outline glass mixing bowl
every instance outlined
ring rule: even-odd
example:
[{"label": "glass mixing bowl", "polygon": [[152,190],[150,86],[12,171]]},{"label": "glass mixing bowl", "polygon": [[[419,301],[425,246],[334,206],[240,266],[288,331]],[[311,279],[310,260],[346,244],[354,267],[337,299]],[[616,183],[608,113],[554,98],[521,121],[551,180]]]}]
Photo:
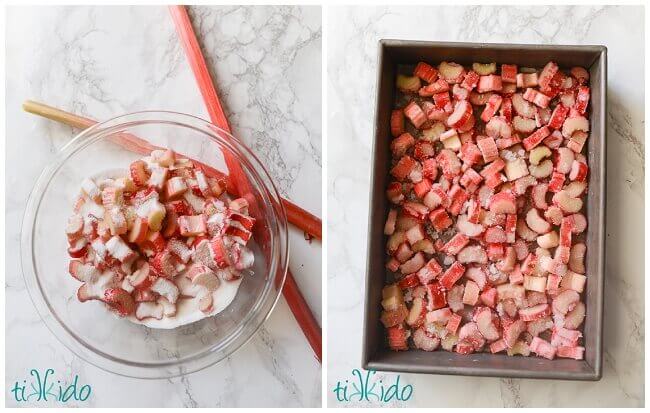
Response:
[{"label": "glass mixing bowl", "polygon": [[[142,378],[167,378],[196,371],[218,362],[242,346],[252,337],[272,311],[283,285],[288,265],[288,237],[286,216],[278,193],[268,173],[252,152],[233,136],[208,122],[189,115],[170,112],[149,111],[124,115],[93,126],[85,130],[63,147],[41,174],[29,198],[22,226],[21,257],[24,278],[33,303],[45,323],[55,336],[76,355],[98,367],[121,375]],[[151,149],[150,145],[167,148],[222,171],[227,171],[224,151],[236,159],[241,166],[240,172],[247,182],[245,198],[255,201],[249,210],[257,220],[254,235],[249,244],[255,253],[254,275],[245,275],[235,298],[227,308],[217,315],[171,330],[151,329],[118,317],[97,301],[80,303],[75,295],[80,283],[68,274],[68,247],[65,229],[83,178],[89,177],[119,168],[128,170],[129,163],[142,157]],[[116,144],[115,140],[131,142],[128,150]]]}]

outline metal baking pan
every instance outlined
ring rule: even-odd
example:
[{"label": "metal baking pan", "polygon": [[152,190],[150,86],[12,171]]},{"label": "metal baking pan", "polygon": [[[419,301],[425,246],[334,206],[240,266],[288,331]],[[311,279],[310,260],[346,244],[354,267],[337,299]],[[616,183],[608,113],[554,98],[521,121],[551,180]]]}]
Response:
[{"label": "metal baking pan", "polygon": [[[604,256],[605,234],[605,185],[606,129],[607,49],[603,46],[573,46],[436,42],[395,40],[381,40],[379,44],[377,89],[369,221],[364,326],[363,324],[362,366],[366,369],[399,372],[483,376],[580,380],[600,380],[602,373]],[[520,67],[542,67],[551,59],[563,69],[581,65],[589,70],[591,91],[590,136],[587,142],[587,155],[590,169],[585,213],[589,221],[585,242],[587,246],[586,265],[587,282],[585,291],[586,317],[584,324],[585,359],[579,361],[567,359],[548,360],[536,357],[526,357],[484,353],[461,355],[444,351],[426,352],[418,350],[395,352],[387,348],[384,329],[379,320],[381,311],[381,292],[386,277],[384,224],[389,206],[385,196],[390,166],[390,116],[395,99],[395,80],[398,65],[414,65],[421,60],[434,65],[442,61],[453,61],[467,66],[474,62],[491,62],[516,64]]]}]

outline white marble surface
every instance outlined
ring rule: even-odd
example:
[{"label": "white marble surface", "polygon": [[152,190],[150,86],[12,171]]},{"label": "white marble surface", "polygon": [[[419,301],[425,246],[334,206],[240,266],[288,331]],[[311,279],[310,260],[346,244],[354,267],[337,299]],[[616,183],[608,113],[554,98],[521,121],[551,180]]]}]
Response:
[{"label": "white marble surface", "polygon": [[[46,162],[74,135],[73,129],[21,112],[21,102],[29,98],[99,119],[139,110],[162,109],[184,112],[207,118],[207,113],[177,37],[167,7],[14,7],[7,9],[7,96],[6,299],[6,386],[28,377],[30,368],[54,368],[58,379],[66,381],[78,373],[80,382],[92,384],[93,394],[86,402],[67,403],[80,406],[216,407],[221,406],[319,406],[321,402],[321,369],[283,298],[259,333],[239,351],[225,361],[197,373],[174,379],[146,381],[120,377],[91,366],[73,355],[50,334],[31,304],[21,274],[19,262],[20,223],[29,191]],[[320,217],[321,213],[321,13],[319,7],[192,7],[190,13],[204,48],[234,132],[253,148],[271,173],[281,193]],[[298,231],[291,232],[291,268],[312,309],[321,317],[321,243],[316,241],[309,245]],[[7,406],[25,405],[15,402],[7,389]]]},{"label": "white marble surface", "polygon": [[[352,369],[360,367],[361,331],[365,265],[370,163],[376,74],[377,41],[382,38],[421,40],[582,44],[604,44],[609,51],[607,218],[607,256],[604,374],[600,382],[539,381],[402,374],[401,383],[414,385],[414,396],[407,404],[414,407],[473,406],[513,407],[576,406],[644,406],[644,290],[643,269],[644,239],[643,235],[644,181],[644,96],[643,92],[644,10],[638,7],[420,7],[330,8],[328,16],[328,195],[328,350],[329,363],[327,385],[332,390],[338,381],[350,378]],[[330,391],[327,396],[328,406],[341,406]]]}]

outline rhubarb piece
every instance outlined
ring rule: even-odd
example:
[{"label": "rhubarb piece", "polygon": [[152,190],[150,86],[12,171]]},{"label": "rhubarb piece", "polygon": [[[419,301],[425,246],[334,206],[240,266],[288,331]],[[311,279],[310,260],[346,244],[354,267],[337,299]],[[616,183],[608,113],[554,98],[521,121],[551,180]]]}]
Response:
[{"label": "rhubarb piece", "polygon": [[512,128],[505,118],[500,116],[495,116],[490,119],[487,123],[485,127],[486,134],[490,137],[495,139],[499,138],[510,139],[512,135]]},{"label": "rhubarb piece", "polygon": [[556,348],[546,341],[538,337],[534,337],[530,345],[530,349],[539,356],[546,358],[550,360],[554,359],[556,351]]},{"label": "rhubarb piece", "polygon": [[580,130],[578,130],[572,133],[570,138],[568,144],[567,142],[567,147],[573,151],[573,152],[578,153],[582,152],[582,149],[589,136],[588,134]]},{"label": "rhubarb piece", "polygon": [[491,212],[497,213],[510,214],[516,214],[517,210],[514,197],[511,193],[507,191],[503,191],[496,194],[491,197],[490,204],[489,208]]},{"label": "rhubarb piece", "polygon": [[471,92],[478,84],[480,78],[479,74],[474,71],[470,71],[468,72],[467,72],[461,84],[461,87]]},{"label": "rhubarb piece", "polygon": [[394,233],[395,229],[395,225],[397,214],[397,210],[393,209],[392,208],[389,212],[385,225],[384,230],[384,234],[387,235],[391,235]]},{"label": "rhubarb piece", "polygon": [[531,88],[527,88],[525,92],[522,96],[524,99],[542,108],[547,108],[550,102],[551,98],[540,92],[536,90]]},{"label": "rhubarb piece", "polygon": [[587,163],[576,160],[574,160],[572,164],[570,172],[569,177],[572,181],[583,182],[585,181],[588,173],[588,168]]},{"label": "rhubarb piece", "polygon": [[576,291],[572,290],[565,290],[554,298],[552,305],[553,314],[559,314],[564,315],[575,308],[576,305],[579,301],[579,295]]},{"label": "rhubarb piece", "polygon": [[150,267],[153,272],[161,277],[165,277],[170,278],[176,275],[176,262],[172,254],[167,248],[155,254],[156,255],[149,261]]},{"label": "rhubarb piece", "polygon": [[418,129],[426,122],[427,118],[421,107],[416,103],[412,100],[404,109],[404,114],[411,122]]},{"label": "rhubarb piece", "polygon": [[450,255],[455,255],[466,246],[469,242],[469,238],[464,235],[459,233],[450,239],[443,247],[442,251]]},{"label": "rhubarb piece", "polygon": [[533,132],[536,128],[536,123],[534,119],[530,119],[519,116],[515,116],[512,121],[512,125],[515,131],[529,134]]},{"label": "rhubarb piece", "polygon": [[485,122],[488,122],[495,114],[501,105],[503,100],[501,96],[497,94],[493,94],[489,99],[481,115],[481,119]]},{"label": "rhubarb piece", "polygon": [[450,290],[455,283],[462,277],[465,271],[465,267],[459,262],[454,262],[443,274],[440,278],[440,284],[448,290]]},{"label": "rhubarb piece", "polygon": [[460,233],[468,237],[475,237],[483,233],[485,229],[483,225],[471,223],[468,219],[466,215],[460,215],[457,220],[456,225]]},{"label": "rhubarb piece", "polygon": [[440,324],[445,325],[449,322],[453,314],[450,308],[443,308],[428,312],[425,317],[427,324],[432,323],[436,323]]},{"label": "rhubarb piece", "polygon": [[122,188],[115,186],[108,186],[103,188],[101,192],[101,196],[102,204],[107,208],[119,207],[123,202],[123,193]]},{"label": "rhubarb piece", "polygon": [[143,160],[139,160],[134,162],[130,166],[130,176],[132,180],[137,187],[142,187],[146,185],[149,179],[149,174],[147,164]]},{"label": "rhubarb piece", "polygon": [[73,258],[82,258],[86,256],[88,252],[88,241],[84,238],[80,238],[71,242],[71,243],[68,249],[68,254]]},{"label": "rhubarb piece", "polygon": [[423,299],[420,297],[416,297],[413,299],[413,303],[410,309],[406,322],[409,326],[418,328],[417,327],[421,326],[424,320],[426,314],[426,310]]},{"label": "rhubarb piece", "polygon": [[467,264],[472,263],[483,264],[487,263],[487,254],[485,250],[479,245],[469,245],[464,248],[458,253],[457,258],[459,263]]},{"label": "rhubarb piece", "polygon": [[443,79],[439,78],[439,79],[432,83],[421,88],[418,92],[419,95],[423,97],[428,97],[432,96],[437,93],[443,92],[449,90],[449,83]]},{"label": "rhubarb piece", "polygon": [[384,325],[386,327],[393,327],[398,325],[404,322],[404,321],[408,315],[408,310],[404,304],[401,304],[396,310],[388,311],[383,311],[381,315],[380,320]]},{"label": "rhubarb piece", "polygon": [[178,220],[181,235],[186,237],[203,235],[207,232],[207,228],[205,219],[203,215],[196,215],[192,216],[180,216]]},{"label": "rhubarb piece", "polygon": [[404,180],[411,172],[415,167],[417,163],[414,159],[407,155],[403,156],[391,170],[390,173],[396,178],[400,180]]},{"label": "rhubarb piece", "polygon": [[440,338],[427,334],[423,328],[418,328],[413,334],[413,340],[415,347],[425,351],[433,351],[437,349],[440,343]]},{"label": "rhubarb piece", "polygon": [[178,298],[179,292],[178,288],[173,282],[161,277],[157,278],[151,286],[151,291],[159,294],[167,299],[170,303],[174,304]]},{"label": "rhubarb piece", "polygon": [[548,62],[543,69],[539,77],[538,82],[541,90],[547,89],[550,85],[551,81],[558,71],[559,69],[557,65],[553,62]]},{"label": "rhubarb piece", "polygon": [[135,315],[138,320],[144,320],[148,318],[151,318],[159,320],[162,319],[165,311],[165,309],[162,304],[155,302],[139,302],[135,311]]},{"label": "rhubarb piece", "polygon": [[543,126],[534,132],[522,141],[524,148],[529,151],[536,147],[538,145],[550,134],[550,130],[547,126]]},{"label": "rhubarb piece", "polygon": [[81,183],[81,188],[83,192],[92,200],[96,202],[100,201],[101,197],[101,192],[99,188],[92,179],[85,178]]},{"label": "rhubarb piece", "polygon": [[417,276],[421,283],[425,285],[436,278],[442,271],[442,269],[438,263],[435,258],[431,258],[428,262],[417,271]]},{"label": "rhubarb piece", "polygon": [[553,129],[558,130],[562,127],[564,123],[569,112],[569,107],[565,106],[560,103],[555,107],[553,111],[550,119],[548,123],[548,126]]},{"label": "rhubarb piece", "polygon": [[585,84],[589,79],[589,72],[585,69],[582,67],[572,67],[570,71],[571,75],[577,80],[580,85]]},{"label": "rhubarb piece", "polygon": [[456,105],[453,112],[447,120],[447,125],[452,128],[460,128],[467,124],[472,116],[472,107],[470,103],[466,101],[459,101]]},{"label": "rhubarb piece", "polygon": [[496,65],[497,64],[493,62],[491,63],[473,63],[472,66],[473,71],[482,76],[490,75],[495,73],[497,69]]},{"label": "rhubarb piece", "polygon": [[589,121],[583,116],[577,116],[575,117],[570,117],[566,119],[562,127],[562,135],[566,138],[570,138],[577,131],[581,131],[585,133],[589,132]]},{"label": "rhubarb piece", "polygon": [[396,82],[397,88],[401,91],[405,93],[415,93],[420,89],[421,85],[420,79],[416,76],[410,76],[398,75]]},{"label": "rhubarb piece", "polygon": [[109,240],[106,244],[106,249],[111,256],[117,259],[122,263],[130,261],[136,257],[136,254],[129,247],[120,237],[116,235],[109,239]]},{"label": "rhubarb piece", "polygon": [[462,343],[469,345],[472,349],[472,351],[479,351],[485,344],[485,339],[480,332],[478,326],[475,322],[468,322],[460,328],[458,333],[459,339],[459,345]]},{"label": "rhubarb piece", "polygon": [[428,83],[433,83],[437,79],[438,75],[438,71],[434,68],[428,64],[423,62],[419,62],[416,66],[414,70],[413,74]]},{"label": "rhubarb piece", "polygon": [[573,290],[579,293],[584,292],[584,286],[586,282],[586,276],[571,271],[567,271],[567,273],[563,276],[561,280],[560,285],[563,289],[568,289]]},{"label": "rhubarb piece", "polygon": [[131,286],[140,289],[145,289],[150,287],[152,280],[150,276],[150,267],[148,263],[144,262],[138,269],[131,274],[126,277],[126,279]]},{"label": "rhubarb piece", "polygon": [[478,329],[481,334],[488,342],[492,342],[500,338],[500,334],[494,321],[494,316],[492,312],[489,308],[485,307],[479,307],[475,312],[473,318],[477,325]]},{"label": "rhubarb piece", "polygon": [[423,253],[417,253],[411,258],[402,264],[400,266],[400,271],[404,274],[408,274],[416,272],[425,265],[425,259]]},{"label": "rhubarb piece", "polygon": [[558,346],[556,352],[556,356],[562,358],[571,358],[577,360],[581,360],[584,358],[584,354],[585,348],[578,346],[573,347],[565,346]]},{"label": "rhubarb piece", "polygon": [[465,69],[460,65],[456,63],[448,62],[443,62],[438,66],[439,76],[447,82],[451,84],[460,83],[463,79],[465,73]]},{"label": "rhubarb piece", "polygon": [[391,349],[395,351],[399,351],[408,350],[408,345],[407,340],[408,338],[407,331],[401,326],[398,325],[387,328],[388,345]]},{"label": "rhubarb piece", "polygon": [[580,86],[577,90],[576,101],[573,107],[580,115],[584,115],[586,111],[589,102],[590,96],[590,91],[589,87],[585,86]]},{"label": "rhubarb piece", "polygon": [[68,220],[65,231],[67,236],[69,240],[74,240],[78,238],[82,235],[84,224],[83,217],[78,214],[73,214]]},{"label": "rhubarb piece", "polygon": [[479,297],[480,290],[478,286],[475,282],[470,280],[466,282],[462,301],[465,304],[472,306],[476,305]]},{"label": "rhubarb piece", "polygon": [[[526,275],[524,278],[523,285],[525,289],[531,291],[542,292],[542,293],[546,291],[547,279],[546,277],[539,277]],[[525,320],[528,321],[530,320]]]},{"label": "rhubarb piece", "polygon": [[515,83],[516,85],[517,73],[517,66],[515,65],[503,64],[501,66],[501,74],[502,82],[505,83]]},{"label": "rhubarb piece", "polygon": [[404,115],[403,111],[399,110],[393,110],[391,114],[390,126],[391,128],[391,133],[393,137],[397,137],[404,133]]},{"label": "rhubarb piece", "polygon": [[547,159],[543,161],[538,165],[532,165],[534,164],[528,165],[529,173],[536,178],[545,178],[551,175],[553,171],[553,165],[552,161]]},{"label": "rhubarb piece", "polygon": [[535,106],[529,102],[524,99],[522,94],[517,93],[512,96],[512,101],[513,107],[516,113],[523,118],[534,119],[536,113]]},{"label": "rhubarb piece", "polygon": [[404,133],[395,138],[391,143],[391,150],[394,157],[400,157],[407,153],[405,152],[415,144],[415,140],[410,133]]},{"label": "rhubarb piece", "polygon": [[122,317],[127,316],[131,314],[135,311],[135,303],[132,297],[129,293],[124,290],[120,288],[110,288],[105,291],[104,296],[104,302],[112,309],[116,312]]},{"label": "rhubarb piece", "polygon": [[580,274],[585,274],[584,260],[586,249],[586,245],[583,243],[577,243],[571,247],[570,251],[570,255],[569,259],[568,264],[569,269],[574,272]]},{"label": "rhubarb piece", "polygon": [[517,88],[523,88],[534,87],[538,86],[538,76],[536,72],[532,73],[518,73],[516,76],[516,84]]},{"label": "rhubarb piece", "polygon": [[69,273],[76,279],[83,282],[89,282],[99,276],[99,273],[95,267],[89,264],[85,264],[78,260],[71,260],[69,263]]},{"label": "rhubarb piece", "polygon": [[519,158],[512,161],[506,162],[505,171],[508,181],[514,181],[525,176],[529,174],[528,168],[526,162],[523,158]]},{"label": "rhubarb piece", "polygon": [[479,81],[477,86],[477,90],[479,93],[483,93],[491,91],[501,91],[502,87],[502,80],[500,76],[496,75],[487,75],[485,76],[480,76]]},{"label": "rhubarb piece", "polygon": [[482,154],[484,162],[488,163],[494,161],[498,156],[498,149],[494,140],[492,137],[487,137],[477,142],[477,144]]},{"label": "rhubarb piece", "polygon": [[520,335],[526,330],[526,325],[524,321],[520,320],[516,320],[503,326],[503,339],[506,344],[507,348],[512,348],[515,344]]},{"label": "rhubarb piece", "polygon": [[552,258],[548,256],[541,256],[540,259],[540,266],[543,270],[559,276],[561,277],[566,274],[567,268],[565,264],[558,260]]},{"label": "rhubarb piece", "polygon": [[542,248],[548,249],[557,247],[559,244],[559,237],[556,231],[551,231],[547,233],[538,237],[537,236],[537,241],[538,245]]},{"label": "rhubarb piece", "polygon": [[568,312],[564,318],[563,327],[569,329],[577,329],[583,323],[585,316],[585,312],[586,308],[583,302],[578,302],[573,309]]},{"label": "rhubarb piece", "polygon": [[434,282],[426,285],[426,291],[428,299],[427,308],[428,311],[432,311],[446,306],[448,302],[448,295],[446,295],[445,289],[440,283]]},{"label": "rhubarb piece", "polygon": [[553,203],[557,205],[564,213],[568,213],[570,214],[579,212],[582,208],[583,203],[580,198],[571,197],[566,191],[563,190],[556,193],[553,197]]},{"label": "rhubarb piece", "polygon": [[534,231],[539,234],[545,234],[551,230],[550,224],[546,221],[539,215],[539,211],[535,208],[531,208],[526,215],[526,223],[530,229]]}]

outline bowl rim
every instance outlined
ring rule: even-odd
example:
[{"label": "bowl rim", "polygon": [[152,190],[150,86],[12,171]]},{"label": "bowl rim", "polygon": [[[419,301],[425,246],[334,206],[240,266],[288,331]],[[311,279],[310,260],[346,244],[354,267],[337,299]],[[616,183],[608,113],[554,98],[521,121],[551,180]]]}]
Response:
[{"label": "bowl rim", "polygon": [[[30,299],[48,329],[71,352],[85,361],[105,371],[128,377],[148,379],[170,378],[202,370],[228,357],[248,343],[269,317],[278,302],[287,274],[289,258],[288,227],[286,213],[281,197],[272,178],[257,156],[241,140],[225,130],[200,117],[175,111],[147,110],[123,114],[95,124],[81,131],[59,149],[43,169],[30,192],[21,223],[20,261],[22,273]],[[264,289],[248,314],[219,344],[189,355],[177,360],[151,363],[143,363],[119,359],[95,348],[73,333],[52,309],[49,301],[45,298],[37,272],[33,254],[34,226],[40,205],[55,171],[61,168],[70,156],[92,144],[104,140],[121,129],[146,124],[175,125],[199,132],[235,155],[241,161],[242,166],[260,187],[265,203],[270,204],[275,218],[271,230],[274,234],[271,249],[271,267],[267,274]]]}]

